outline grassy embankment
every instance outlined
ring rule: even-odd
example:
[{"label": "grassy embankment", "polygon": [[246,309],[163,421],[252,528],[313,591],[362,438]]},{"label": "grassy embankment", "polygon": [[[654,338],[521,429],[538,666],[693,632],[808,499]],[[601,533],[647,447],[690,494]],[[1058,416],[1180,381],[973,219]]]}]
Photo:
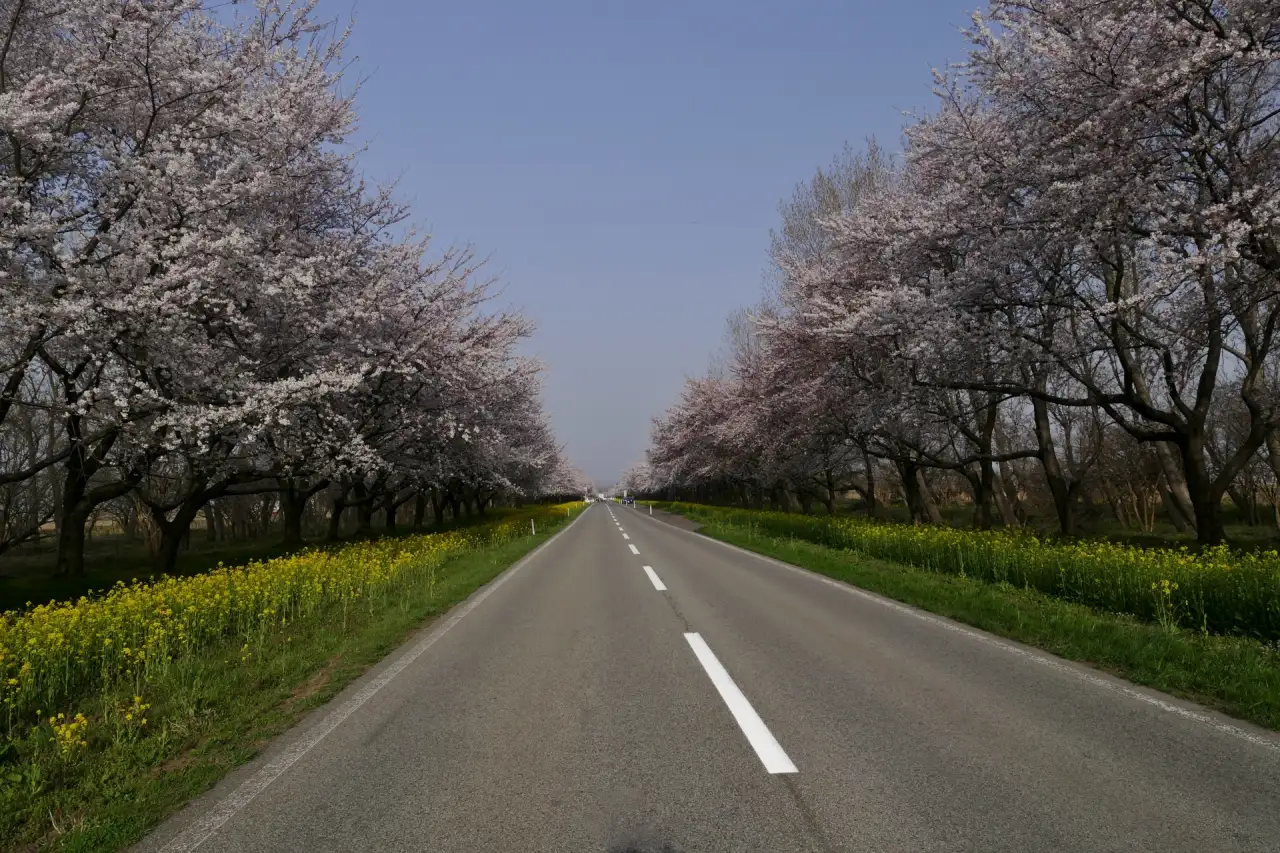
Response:
[{"label": "grassy embankment", "polygon": [[1137,683],[1190,699],[1269,728],[1280,730],[1280,556],[1275,551],[1242,553],[1222,548],[1195,553],[1182,549],[1146,549],[1099,541],[1057,541],[1009,532],[988,532],[678,504],[655,503],[655,507],[678,513],[702,524],[702,533],[1076,661],[1084,662]]},{"label": "grassy embankment", "polygon": [[[546,539],[577,512],[562,505],[508,513],[489,522],[458,531],[365,542],[325,551],[310,551],[206,574],[117,588],[106,596],[4,616],[0,627],[0,850],[114,851],[124,847],[260,749],[398,645],[413,630],[458,603]],[[537,519],[538,535],[529,535],[529,519]]]}]

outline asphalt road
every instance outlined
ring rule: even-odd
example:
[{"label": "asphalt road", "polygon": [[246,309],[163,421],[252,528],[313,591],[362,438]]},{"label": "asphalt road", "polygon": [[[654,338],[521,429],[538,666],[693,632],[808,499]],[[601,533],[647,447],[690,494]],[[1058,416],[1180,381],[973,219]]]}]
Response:
[{"label": "asphalt road", "polygon": [[597,505],[521,564],[385,662],[139,846],[148,853],[329,853],[333,851],[582,851],[586,853],[730,851],[1280,851],[1280,738],[1243,723],[700,537],[626,506]]}]

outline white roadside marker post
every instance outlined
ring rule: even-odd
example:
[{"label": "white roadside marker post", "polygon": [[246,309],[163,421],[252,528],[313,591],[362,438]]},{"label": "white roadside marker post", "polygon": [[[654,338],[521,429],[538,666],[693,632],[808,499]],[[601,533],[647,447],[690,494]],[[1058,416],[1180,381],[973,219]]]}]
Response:
[{"label": "white roadside marker post", "polygon": [[531,535],[535,535],[536,537],[536,527],[535,523],[533,519],[531,519]]}]

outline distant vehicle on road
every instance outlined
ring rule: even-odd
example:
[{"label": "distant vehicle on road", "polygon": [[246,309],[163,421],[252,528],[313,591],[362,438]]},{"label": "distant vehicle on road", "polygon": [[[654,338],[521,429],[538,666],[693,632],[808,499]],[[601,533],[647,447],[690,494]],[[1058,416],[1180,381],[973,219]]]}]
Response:
[{"label": "distant vehicle on road", "polygon": [[621,500],[624,505],[634,505],[634,497],[626,497]]}]

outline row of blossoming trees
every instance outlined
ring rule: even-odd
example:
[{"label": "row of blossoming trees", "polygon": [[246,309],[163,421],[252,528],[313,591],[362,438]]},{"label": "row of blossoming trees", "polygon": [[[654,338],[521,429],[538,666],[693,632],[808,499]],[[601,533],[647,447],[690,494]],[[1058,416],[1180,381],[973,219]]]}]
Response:
[{"label": "row of blossoming trees", "polygon": [[1019,521],[1027,495],[1041,494],[1064,533],[1076,531],[1082,507],[1111,504],[1117,515],[1147,516],[1156,509],[1207,544],[1222,540],[1228,501],[1256,517],[1259,502],[1274,502],[1280,455],[1277,339],[1280,299],[1280,12],[1273,0],[996,0],[966,33],[972,45],[967,61],[936,77],[936,109],[909,127],[900,159],[876,147],[848,153],[783,204],[783,227],[772,244],[778,285],[736,328],[721,368],[688,383],[678,403],[657,421],[647,462],[628,477],[630,486],[673,494],[793,503],[856,489],[872,509],[887,477],[916,520],[936,520],[939,484],[962,484],[979,525]]},{"label": "row of blossoming trees", "polygon": [[495,309],[469,250],[434,251],[406,225],[407,211],[387,189],[365,186],[346,143],[356,120],[350,79],[343,81],[343,37],[316,19],[312,2],[261,2],[209,10],[198,0],[6,0],[0,9],[0,552],[56,529],[59,570],[81,571],[87,524],[105,506],[130,503],[156,534],[158,567],[167,568],[194,521],[220,499],[271,492],[287,538],[298,540],[308,499],[324,494],[335,529],[344,508],[365,528],[379,512],[393,525],[398,509],[416,504],[415,517],[467,504],[480,510],[494,498],[578,491],[582,486],[561,457],[539,404],[538,365],[514,351],[531,329],[524,317]]}]

